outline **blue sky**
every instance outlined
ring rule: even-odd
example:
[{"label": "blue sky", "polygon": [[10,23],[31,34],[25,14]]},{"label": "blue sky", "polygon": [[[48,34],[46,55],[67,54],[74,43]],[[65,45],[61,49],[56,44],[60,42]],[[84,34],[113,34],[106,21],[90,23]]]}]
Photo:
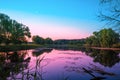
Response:
[{"label": "blue sky", "polygon": [[92,32],[97,30],[100,29],[99,23],[97,17],[99,10],[99,0],[61,0],[0,0],[0,12],[8,15],[13,19],[17,20],[18,22],[22,22],[23,24],[28,25],[31,31],[32,35],[36,35],[37,34],[44,38],[49,37],[53,38],[54,39],[60,39],[64,38],[67,39],[71,39],[76,38],[74,39],[82,38],[86,37],[92,34]]}]

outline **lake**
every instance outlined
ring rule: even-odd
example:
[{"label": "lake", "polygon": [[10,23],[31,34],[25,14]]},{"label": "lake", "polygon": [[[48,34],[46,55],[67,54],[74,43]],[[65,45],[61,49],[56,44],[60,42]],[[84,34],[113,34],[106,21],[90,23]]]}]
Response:
[{"label": "lake", "polygon": [[59,49],[41,48],[37,48],[39,49],[26,50],[11,52],[0,52],[0,80],[120,80],[120,53],[119,51],[101,50],[81,49],[83,50],[65,49]]}]

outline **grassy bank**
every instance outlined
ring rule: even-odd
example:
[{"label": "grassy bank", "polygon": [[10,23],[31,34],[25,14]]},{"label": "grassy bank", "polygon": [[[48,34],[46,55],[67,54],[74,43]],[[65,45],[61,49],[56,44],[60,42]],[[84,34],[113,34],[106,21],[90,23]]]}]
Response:
[{"label": "grassy bank", "polygon": [[0,45],[0,51],[4,51],[4,52],[8,51],[12,51],[25,50],[31,49],[40,48],[40,47],[43,48],[43,47],[48,48],[52,48],[65,49],[79,49],[82,47],[79,45],[63,45],[49,44],[42,45],[32,44],[24,44],[22,45]]},{"label": "grassy bank", "polygon": [[96,49],[107,50],[120,50],[120,48],[108,48],[96,47],[91,47],[92,49]]},{"label": "grassy bank", "polygon": [[29,44],[23,44],[21,45],[0,45],[0,51],[6,51],[4,52],[9,51],[14,51],[23,50],[32,49],[36,48],[43,47],[43,45]]},{"label": "grassy bank", "polygon": [[63,49],[70,49],[79,50],[85,48],[99,49],[104,50],[120,50],[120,48],[109,48],[95,47],[86,47],[79,45],[62,45],[50,44],[44,45],[30,44],[24,44],[20,45],[0,45],[0,52],[3,52],[1,51],[5,52],[10,51],[14,51],[25,50],[39,48],[44,48],[42,47],[46,48],[50,48]]}]

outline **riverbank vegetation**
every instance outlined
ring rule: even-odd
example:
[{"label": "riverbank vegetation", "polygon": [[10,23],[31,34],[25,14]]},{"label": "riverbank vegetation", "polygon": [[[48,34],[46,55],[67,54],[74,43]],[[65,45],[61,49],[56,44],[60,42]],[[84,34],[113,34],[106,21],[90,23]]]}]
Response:
[{"label": "riverbank vegetation", "polygon": [[31,44],[20,44],[22,45],[16,44],[18,45],[6,45],[8,46],[4,45],[0,45],[0,51],[4,51],[5,52],[10,51],[14,51],[25,50],[38,48],[43,47],[43,45]]},{"label": "riverbank vegetation", "polygon": [[103,29],[97,32],[93,32],[93,35],[87,38],[86,37],[86,42],[85,46],[88,47],[102,47],[106,48],[115,47],[120,47],[120,43],[118,42],[120,42],[119,35],[120,37],[119,33],[116,32],[110,28],[106,29]]},{"label": "riverbank vegetation", "polygon": [[59,46],[67,47],[65,46],[69,47],[73,46],[71,47],[95,47],[93,48],[97,47],[102,48],[108,48],[106,49],[111,48],[120,48],[120,42],[119,35],[120,37],[119,33],[118,33],[112,29],[110,28],[103,28],[105,29],[101,29],[100,31],[96,31],[92,33],[94,34],[88,37],[83,39],[74,39],[70,40],[64,39],[54,40],[54,42],[51,38],[47,38],[45,39],[37,35],[38,36],[33,36],[33,37],[32,39],[35,44],[39,44],[44,45],[46,44],[52,47],[54,46],[57,47],[55,46],[59,47],[57,46],[61,47]]}]

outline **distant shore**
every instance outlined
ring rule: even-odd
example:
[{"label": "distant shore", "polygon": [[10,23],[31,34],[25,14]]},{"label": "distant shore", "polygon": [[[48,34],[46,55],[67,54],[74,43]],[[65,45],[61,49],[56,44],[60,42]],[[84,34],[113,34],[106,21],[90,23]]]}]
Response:
[{"label": "distant shore", "polygon": [[96,47],[91,47],[92,49],[96,49],[107,50],[120,50],[120,48],[108,48]]}]

